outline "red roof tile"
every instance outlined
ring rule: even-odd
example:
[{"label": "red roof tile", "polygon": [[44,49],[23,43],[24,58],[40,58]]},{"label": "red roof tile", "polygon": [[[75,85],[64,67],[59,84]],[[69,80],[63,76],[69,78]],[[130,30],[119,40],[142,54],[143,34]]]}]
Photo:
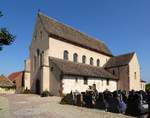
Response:
[{"label": "red roof tile", "polygon": [[11,81],[13,81],[19,78],[19,79],[22,78],[23,74],[23,71],[19,71],[21,72],[15,72],[10,74],[8,77]]}]

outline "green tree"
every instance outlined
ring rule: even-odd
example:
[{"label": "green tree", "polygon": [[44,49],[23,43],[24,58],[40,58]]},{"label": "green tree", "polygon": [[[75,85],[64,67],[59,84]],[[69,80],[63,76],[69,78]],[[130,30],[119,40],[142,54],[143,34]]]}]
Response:
[{"label": "green tree", "polygon": [[146,84],[146,90],[149,91],[150,91],[150,83]]},{"label": "green tree", "polygon": [[[0,51],[1,51],[4,45],[8,45],[12,44],[13,41],[14,43],[15,38],[16,37],[12,35],[7,29],[8,28],[0,28]],[[0,12],[0,17],[4,16],[3,15],[1,11]]]}]

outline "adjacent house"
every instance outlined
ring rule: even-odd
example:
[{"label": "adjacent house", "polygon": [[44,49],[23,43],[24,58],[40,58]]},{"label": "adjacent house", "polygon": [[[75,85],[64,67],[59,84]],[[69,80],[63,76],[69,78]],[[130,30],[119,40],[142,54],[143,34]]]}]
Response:
[{"label": "adjacent house", "polygon": [[21,72],[17,72],[11,73],[8,77],[8,79],[12,81],[14,84],[16,88],[16,93],[22,93],[24,89],[24,71],[19,71]]},{"label": "adjacent house", "polygon": [[119,89],[128,91],[133,89],[136,90],[144,90],[145,88],[141,86],[141,77],[140,66],[137,55],[135,52],[130,53],[117,56],[111,53],[111,52],[104,42],[89,36],[67,25],[49,17],[42,13],[38,13],[35,28],[33,35],[32,41],[29,50],[30,51],[29,58],[25,62],[25,69],[24,74],[25,88],[31,89],[34,92],[39,94],[46,90],[50,91],[52,94],[60,96],[60,95],[68,93],[72,91],[77,91],[81,92],[87,90],[89,86],[94,84],[99,92],[101,92],[107,89],[111,91],[117,90]]},{"label": "adjacent house", "polygon": [[15,88],[13,82],[11,81],[6,77],[2,75],[0,77],[0,93],[15,93]]},{"label": "adjacent house", "polygon": [[145,90],[144,91],[146,90],[145,86],[146,88],[146,81],[142,80],[141,81],[141,90]]}]

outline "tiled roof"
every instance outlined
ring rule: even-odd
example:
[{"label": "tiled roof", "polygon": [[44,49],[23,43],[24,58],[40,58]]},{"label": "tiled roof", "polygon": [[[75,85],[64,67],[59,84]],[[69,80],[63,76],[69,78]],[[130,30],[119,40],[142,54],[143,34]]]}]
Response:
[{"label": "tiled roof", "polygon": [[12,81],[11,81],[7,78],[4,76],[0,76],[0,87],[11,87],[15,85],[12,83]]},{"label": "tiled roof", "polygon": [[131,53],[125,54],[113,57],[110,59],[108,61],[104,66],[105,68],[109,68],[113,67],[122,66],[129,64],[129,62],[130,62],[132,58],[135,53],[133,52]]},{"label": "tiled roof", "polygon": [[141,80],[141,82],[146,83],[146,81],[145,80]]},{"label": "tiled roof", "polygon": [[41,20],[42,23],[45,29],[48,33],[62,38],[66,41],[74,43],[79,45],[82,46],[86,47],[86,48],[94,50],[100,53],[106,54],[107,55],[112,56],[112,53],[111,52],[105,44],[101,41],[91,37],[67,25],[59,22],[58,21],[47,16],[42,13],[39,13],[38,15]]},{"label": "tiled roof", "polygon": [[72,61],[67,61],[60,59],[52,57],[50,57],[50,62],[56,65],[56,67],[58,67],[64,75],[72,75],[81,76],[94,77],[99,78],[112,79],[116,80],[118,78],[114,76],[110,73],[104,69],[100,67],[93,66],[85,64],[70,62]]},{"label": "tiled roof", "polygon": [[20,72],[16,72],[12,73],[8,76],[8,80],[9,79],[12,81],[16,80],[17,78],[21,79],[23,75],[23,72],[21,70]]}]

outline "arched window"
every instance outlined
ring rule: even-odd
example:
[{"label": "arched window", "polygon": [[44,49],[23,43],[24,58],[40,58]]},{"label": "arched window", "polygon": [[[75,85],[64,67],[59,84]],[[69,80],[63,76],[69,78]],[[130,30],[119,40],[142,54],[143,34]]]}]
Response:
[{"label": "arched window", "polygon": [[73,62],[77,62],[76,63],[78,62],[78,57],[77,53],[74,53],[73,58]]},{"label": "arched window", "polygon": [[90,65],[93,65],[93,58],[91,56],[90,61]]},{"label": "arched window", "polygon": [[36,69],[36,63],[37,65],[36,60],[36,56],[34,56],[33,61],[33,71],[37,70]]},{"label": "arched window", "polygon": [[85,65],[86,61],[86,56],[84,54],[82,57],[82,63],[84,63]]},{"label": "arched window", "polygon": [[135,71],[134,73],[134,79],[138,78],[137,77],[137,73]]},{"label": "arched window", "polygon": [[40,60],[39,63],[40,61],[40,66],[42,66],[42,52],[40,55]]},{"label": "arched window", "polygon": [[97,59],[97,64],[98,68],[100,65],[100,61],[101,60]]},{"label": "arched window", "polygon": [[42,31],[40,31],[40,38],[42,41],[43,36],[42,38]]},{"label": "arched window", "polygon": [[67,50],[65,50],[64,53],[64,60],[68,60],[68,54],[69,54]]},{"label": "arched window", "polygon": [[37,48],[37,56],[39,56],[40,52],[39,48],[38,50]]},{"label": "arched window", "polygon": [[106,80],[107,86],[109,85],[109,79]]}]

